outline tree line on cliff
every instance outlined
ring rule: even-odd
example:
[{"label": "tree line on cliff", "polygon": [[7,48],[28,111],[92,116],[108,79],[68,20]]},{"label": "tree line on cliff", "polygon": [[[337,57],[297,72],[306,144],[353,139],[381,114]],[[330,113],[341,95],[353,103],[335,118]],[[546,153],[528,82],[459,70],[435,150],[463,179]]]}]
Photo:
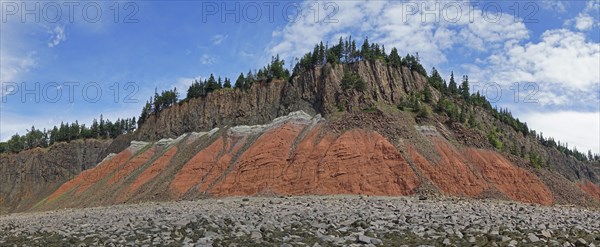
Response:
[{"label": "tree line on cliff", "polygon": [[114,122],[106,119],[100,114],[100,120],[94,119],[89,127],[76,121],[72,123],[68,123],[61,122],[60,126],[55,126],[50,130],[42,129],[44,130],[36,129],[34,125],[23,135],[15,134],[6,142],[0,142],[0,153],[7,152],[17,153],[21,151],[39,147],[44,148],[59,142],[68,142],[76,140],[92,138],[97,139],[104,139],[115,138],[120,135],[133,132],[137,129],[136,118],[118,119]]}]

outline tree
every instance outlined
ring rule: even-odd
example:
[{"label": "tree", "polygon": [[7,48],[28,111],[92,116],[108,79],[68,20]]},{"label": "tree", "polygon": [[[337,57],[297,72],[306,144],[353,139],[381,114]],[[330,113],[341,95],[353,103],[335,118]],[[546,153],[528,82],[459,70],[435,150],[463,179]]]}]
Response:
[{"label": "tree", "polygon": [[9,151],[14,152],[12,153],[17,153],[24,149],[24,147],[23,143],[21,139],[21,136],[16,133],[10,138],[7,143]]},{"label": "tree", "polygon": [[214,91],[219,89],[220,87],[220,86],[212,73],[211,74],[206,84],[206,92],[207,94]]},{"label": "tree", "polygon": [[255,80],[255,79],[254,75],[253,75],[251,70],[249,70],[245,79],[244,88],[245,89],[247,90],[250,89]]},{"label": "tree", "polygon": [[[90,128],[91,133],[93,138],[98,138],[100,135],[100,130],[98,121],[94,118],[92,124]],[[150,109],[149,110],[150,112]]]},{"label": "tree", "polygon": [[322,40],[319,45],[317,60],[317,65],[322,65],[325,61],[325,45],[324,47]]},{"label": "tree", "polygon": [[231,88],[232,86],[230,81],[229,78],[225,78],[225,81],[223,87],[226,88]]},{"label": "tree", "polygon": [[361,51],[361,55],[362,59],[367,60],[371,59],[371,54],[370,45],[368,39],[368,37],[366,37],[363,43]]},{"label": "tree", "polygon": [[431,89],[429,85],[427,84],[425,84],[424,93],[424,98],[425,102],[430,103],[433,101],[433,98]]},{"label": "tree", "polygon": [[190,87],[188,89],[186,99],[198,98],[198,97],[206,95],[204,93],[204,88],[205,84],[196,80],[194,80],[194,81]]},{"label": "tree", "polygon": [[238,89],[243,89],[245,78],[244,79],[244,74],[242,73],[241,72],[235,83],[235,88]]},{"label": "tree", "polygon": [[444,90],[443,85],[443,80],[441,76],[435,67],[433,67],[431,71],[431,75],[428,79],[429,84],[430,84],[435,88],[441,91],[443,91]]},{"label": "tree", "polygon": [[401,58],[398,53],[398,51],[394,46],[394,49],[393,47],[389,56],[389,61],[391,66],[397,68],[401,66]]},{"label": "tree", "polygon": [[469,88],[468,77],[469,76],[465,75],[463,76],[463,80],[460,87],[460,93],[462,96],[464,100],[468,100],[470,96]]},{"label": "tree", "polygon": [[457,84],[455,81],[453,72],[451,72],[451,74],[450,81],[448,86],[448,90],[451,95],[454,95],[458,93]]},{"label": "tree", "polygon": [[342,89],[346,90],[349,89],[354,89],[360,91],[364,91],[366,88],[366,84],[358,74],[345,71],[343,79],[342,77],[341,85]]},{"label": "tree", "polygon": [[0,153],[8,152],[9,150],[8,143],[6,142],[0,142]]}]

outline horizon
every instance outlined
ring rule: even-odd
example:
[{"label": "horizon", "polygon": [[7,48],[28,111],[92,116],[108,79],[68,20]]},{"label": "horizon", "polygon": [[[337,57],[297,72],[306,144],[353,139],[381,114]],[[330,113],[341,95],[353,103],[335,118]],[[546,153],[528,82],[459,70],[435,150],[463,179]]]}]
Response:
[{"label": "horizon", "polygon": [[[274,56],[279,54],[286,62],[286,69],[295,57],[300,57],[320,41],[335,44],[339,38],[351,36],[360,44],[367,36],[371,42],[385,44],[387,54],[395,46],[401,55],[418,53],[428,73],[435,66],[447,81],[452,70],[457,78],[467,74],[472,85],[471,92],[486,89],[486,95],[495,107],[510,109],[514,116],[527,123],[530,128],[585,152],[600,153],[600,5],[597,1],[532,2],[454,1],[428,2],[439,11],[424,10],[422,2],[372,1],[368,3],[349,1],[294,1],[283,4],[272,2],[196,2],[178,1],[174,5],[164,1],[132,2],[109,1],[93,2],[41,2],[1,1],[2,12],[0,46],[0,74],[2,100],[0,107],[0,141],[5,141],[17,132],[22,135],[33,125],[38,129],[50,129],[62,122],[79,122],[88,125],[101,115],[109,119],[138,117],[145,102],[154,92],[176,88],[183,94],[195,79],[206,79],[211,74],[236,80],[238,73],[261,68]],[[303,13],[290,20],[291,9],[298,10]]]}]

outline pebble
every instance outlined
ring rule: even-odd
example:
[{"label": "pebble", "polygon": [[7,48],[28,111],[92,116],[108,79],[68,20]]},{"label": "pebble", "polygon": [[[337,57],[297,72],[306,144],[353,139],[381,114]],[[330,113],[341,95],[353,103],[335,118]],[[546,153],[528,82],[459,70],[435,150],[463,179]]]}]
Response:
[{"label": "pebble", "polygon": [[192,201],[128,204],[94,208],[72,209],[4,215],[0,216],[0,246],[26,245],[33,246],[83,246],[153,246],[157,245],[194,246],[244,246],[248,245],[267,246],[397,246],[398,242],[411,246],[470,246],[474,245],[493,246],[547,245],[554,246],[597,246],[600,241],[600,211],[592,209],[542,206],[503,201],[429,197],[425,200],[416,196],[400,197],[318,196],[297,197],[257,197],[208,199]]}]

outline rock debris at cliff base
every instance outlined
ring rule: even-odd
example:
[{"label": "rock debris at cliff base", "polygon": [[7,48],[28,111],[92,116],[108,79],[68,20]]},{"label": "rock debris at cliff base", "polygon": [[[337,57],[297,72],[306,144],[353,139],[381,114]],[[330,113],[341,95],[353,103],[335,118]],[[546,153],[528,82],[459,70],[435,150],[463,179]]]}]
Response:
[{"label": "rock debris at cliff base", "polygon": [[501,201],[448,198],[332,196],[272,198],[230,198],[189,201],[122,205],[97,208],[75,209],[7,215],[0,217],[0,246],[64,246],[150,246],[157,245],[190,246],[398,246],[406,245],[459,246],[598,246],[600,242],[600,211],[574,207],[550,207]]}]

